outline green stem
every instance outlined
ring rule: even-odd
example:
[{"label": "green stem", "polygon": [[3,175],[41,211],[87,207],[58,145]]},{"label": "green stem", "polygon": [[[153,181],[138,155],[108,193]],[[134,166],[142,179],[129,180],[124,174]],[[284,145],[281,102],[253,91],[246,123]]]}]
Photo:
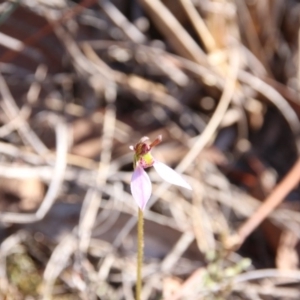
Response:
[{"label": "green stem", "polygon": [[137,272],[136,291],[136,300],[140,300],[141,299],[142,279],[142,270],[143,258],[144,238],[144,225],[143,212],[139,207],[138,214],[138,242],[137,264]]}]

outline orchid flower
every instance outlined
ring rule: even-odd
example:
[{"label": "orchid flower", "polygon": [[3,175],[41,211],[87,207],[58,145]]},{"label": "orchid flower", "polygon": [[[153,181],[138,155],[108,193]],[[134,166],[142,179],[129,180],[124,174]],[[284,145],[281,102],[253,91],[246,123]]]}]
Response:
[{"label": "orchid flower", "polygon": [[152,157],[151,149],[157,145],[162,141],[161,135],[151,143],[148,137],[144,137],[134,146],[130,146],[130,149],[135,152],[134,157],[134,171],[131,180],[131,192],[134,198],[141,210],[145,210],[144,209],[147,203],[150,198],[152,191],[152,185],[150,179],[148,175],[144,169],[148,168],[153,166],[158,174],[166,181],[172,184],[186,188],[192,190],[191,186],[175,171],[163,163],[158,161]]}]

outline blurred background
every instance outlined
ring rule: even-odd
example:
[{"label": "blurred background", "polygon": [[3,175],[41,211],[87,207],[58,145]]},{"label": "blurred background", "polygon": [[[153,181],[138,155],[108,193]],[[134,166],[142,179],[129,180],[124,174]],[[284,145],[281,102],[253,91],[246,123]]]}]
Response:
[{"label": "blurred background", "polygon": [[[299,242],[300,234],[300,211],[299,168],[293,173],[289,173],[299,157],[300,73],[299,42],[300,1],[294,0],[89,0],[76,1],[60,0],[9,0],[0,3],[0,299],[82,299],[133,300],[136,276],[136,223],[137,207],[130,193],[133,152],[128,148],[146,135],[153,141],[160,133],[164,141],[153,150],[154,157],[180,172],[193,188],[192,192],[165,184],[153,170],[148,170],[153,185],[153,194],[145,212],[145,254],[143,274],[143,299],[189,300],[208,299],[300,299]],[[275,198],[280,203],[275,211],[269,211],[259,227],[243,231],[246,220],[258,221],[257,209],[264,201],[272,204]],[[284,177],[287,184],[278,186]]]}]

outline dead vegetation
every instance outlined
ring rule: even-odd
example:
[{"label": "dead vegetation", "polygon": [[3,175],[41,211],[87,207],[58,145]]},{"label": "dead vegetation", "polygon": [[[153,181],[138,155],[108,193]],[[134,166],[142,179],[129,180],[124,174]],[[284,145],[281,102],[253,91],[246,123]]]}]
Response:
[{"label": "dead vegetation", "polygon": [[133,300],[136,272],[136,206],[129,190],[132,167],[132,154],[128,147],[146,135],[153,140],[161,133],[164,141],[154,150],[155,157],[182,172],[193,188],[193,193],[163,183],[150,169],[154,189],[150,204],[145,212],[145,250],[143,298],[172,300],[187,299],[300,299],[299,242],[300,223],[299,190],[299,117],[300,111],[299,88],[300,73],[299,52],[299,20],[300,4],[295,0],[163,0],[120,1],[96,0],[69,1],[17,0],[0,2],[0,223],[0,299],[118,299]]}]

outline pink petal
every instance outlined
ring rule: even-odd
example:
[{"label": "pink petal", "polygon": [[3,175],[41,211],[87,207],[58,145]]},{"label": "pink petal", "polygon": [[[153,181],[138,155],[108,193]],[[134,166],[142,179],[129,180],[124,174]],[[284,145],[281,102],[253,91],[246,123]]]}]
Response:
[{"label": "pink petal", "polygon": [[136,202],[143,211],[147,203],[150,198],[152,190],[152,185],[150,179],[148,175],[141,166],[137,166],[134,171],[131,180],[131,192]]},{"label": "pink petal", "polygon": [[166,181],[172,184],[176,185],[192,190],[191,186],[175,171],[163,163],[160,162],[156,160],[153,166],[159,175]]}]

